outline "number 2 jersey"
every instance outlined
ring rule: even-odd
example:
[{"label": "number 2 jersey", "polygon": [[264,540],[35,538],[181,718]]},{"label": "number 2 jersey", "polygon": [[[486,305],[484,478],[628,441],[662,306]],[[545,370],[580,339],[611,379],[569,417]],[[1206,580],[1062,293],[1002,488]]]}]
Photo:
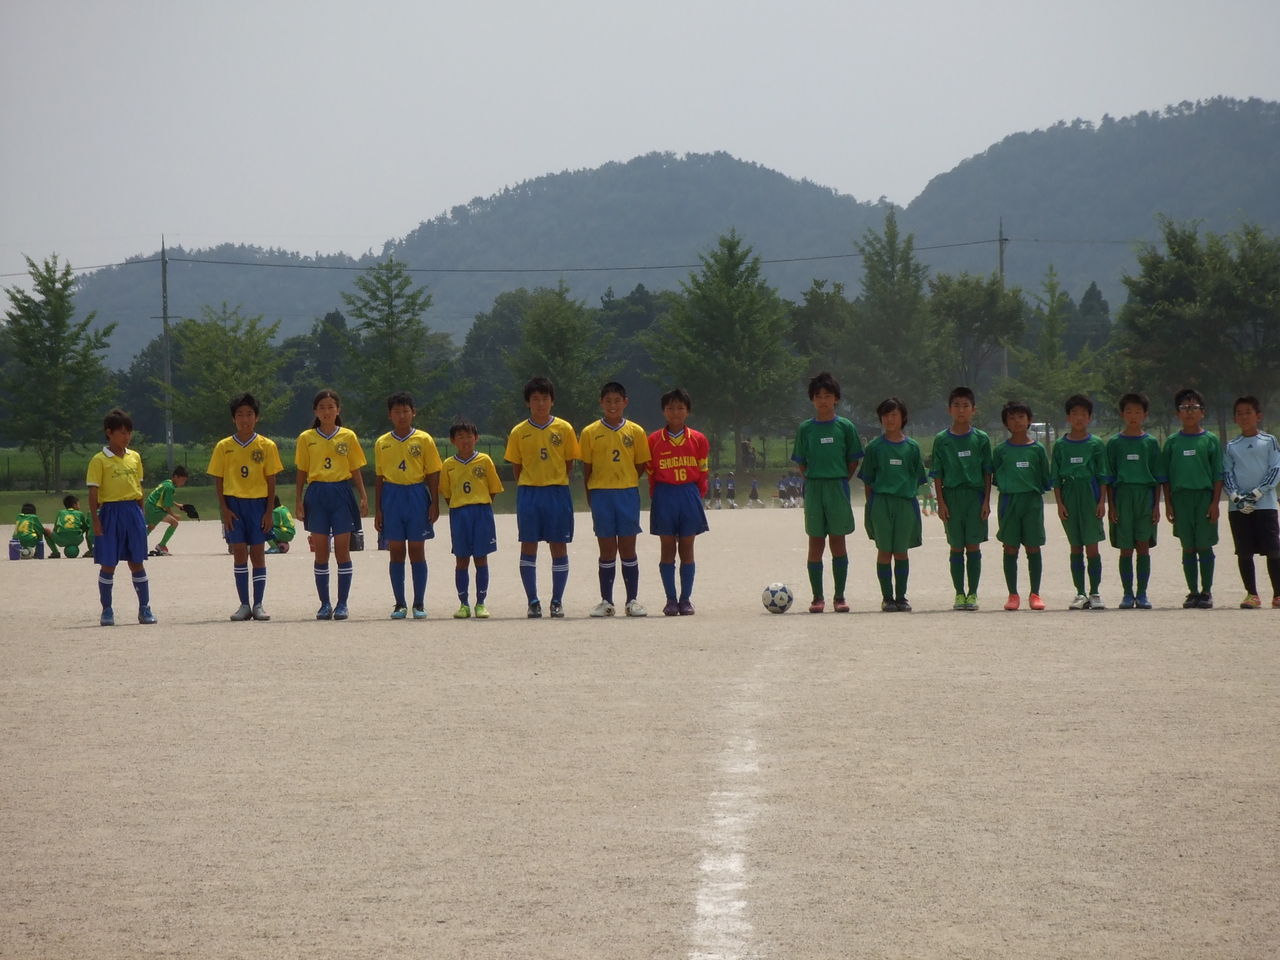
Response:
[{"label": "number 2 jersey", "polygon": [[651,497],[657,483],[675,484],[696,483],[702,497],[706,498],[708,483],[709,444],[704,434],[687,427],[679,434],[673,437],[665,427],[649,434],[648,442],[651,458],[649,464],[649,488]]}]

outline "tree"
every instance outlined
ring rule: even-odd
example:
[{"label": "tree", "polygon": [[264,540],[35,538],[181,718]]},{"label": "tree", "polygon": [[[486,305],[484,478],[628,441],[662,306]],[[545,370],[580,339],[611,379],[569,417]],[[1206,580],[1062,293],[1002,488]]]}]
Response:
[{"label": "tree", "polygon": [[748,426],[766,424],[779,415],[779,397],[792,396],[801,367],[790,342],[788,307],[762,277],[761,261],[735,232],[720,236],[716,249],[700,256],[702,271],[690,274],[668,315],[657,324],[656,335],[649,339],[651,354],[669,383],[690,386],[696,410],[711,426],[713,433],[724,427],[732,430],[736,468],[741,471],[743,434]]},{"label": "tree", "polygon": [[358,381],[359,373],[351,359],[359,355],[359,338],[349,327],[345,317],[340,311],[332,310],[314,321],[310,332],[289,338],[281,344],[282,363],[281,374],[288,396],[284,419],[296,433],[313,421],[312,399],[321,388],[332,388],[345,398],[353,395],[352,389]]},{"label": "tree", "polygon": [[230,398],[244,392],[253,393],[261,405],[261,419],[267,424],[278,424],[289,400],[280,383],[280,373],[284,360],[284,354],[272,344],[280,321],[264,327],[261,315],[249,317],[242,315],[239,307],[230,310],[224,302],[218,310],[205,306],[199,319],[186,318],[173,327],[173,336],[179,347],[181,362],[174,370],[173,407],[175,421],[181,422],[203,441],[227,436],[231,431]]},{"label": "tree", "polygon": [[107,350],[115,323],[91,332],[94,312],[77,322],[74,318],[74,277],[69,263],[60,264],[56,253],[38,265],[29,257],[25,257],[33,288],[31,293],[16,286],[4,289],[10,303],[2,335],[4,351],[9,360],[2,373],[8,428],[25,448],[34,447],[41,459],[46,489],[62,490],[61,459],[63,451],[77,442],[92,439],[107,398],[107,371],[101,354]]},{"label": "tree", "polygon": [[517,409],[503,393],[509,393],[511,386],[507,381],[508,363],[523,339],[523,325],[535,295],[524,287],[499,294],[489,312],[477,315],[465,339],[458,364],[459,376],[464,392],[459,401],[466,418],[476,423],[482,432],[501,432],[508,426],[506,413]]},{"label": "tree", "polygon": [[853,371],[853,358],[857,357],[852,335],[854,304],[845,296],[843,284],[835,281],[828,290],[827,281],[815,279],[802,296],[801,303],[789,305],[792,336],[797,354],[809,377],[823,370],[831,371],[842,381]]},{"label": "tree", "polygon": [[1065,343],[1068,356],[1074,359],[1085,349],[1097,352],[1103,348],[1111,335],[1112,327],[1109,304],[1103,296],[1096,282],[1092,282],[1078,304],[1074,319],[1067,331]]},{"label": "tree", "polygon": [[521,344],[509,355],[508,370],[515,381],[513,395],[507,405],[514,421],[527,414],[519,391],[530,378],[543,375],[551,380],[556,390],[555,413],[580,428],[598,415],[600,387],[616,373],[608,360],[609,339],[583,303],[570,298],[568,289],[562,281],[555,289],[539,288],[533,292],[523,324]]},{"label": "tree", "polygon": [[966,385],[977,389],[985,383],[989,371],[1004,348],[1015,344],[1025,327],[1025,304],[1018,288],[1004,289],[1000,278],[994,274],[984,277],[963,273],[957,275],[942,274],[929,281],[931,296],[929,303],[933,332],[931,340],[939,374],[952,385]]}]

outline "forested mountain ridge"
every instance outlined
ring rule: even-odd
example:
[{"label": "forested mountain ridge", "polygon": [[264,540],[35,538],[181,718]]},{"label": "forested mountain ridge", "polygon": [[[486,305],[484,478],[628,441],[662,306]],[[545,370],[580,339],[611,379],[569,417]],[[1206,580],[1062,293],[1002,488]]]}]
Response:
[{"label": "forested mountain ridge", "polygon": [[[685,155],[654,153],[598,168],[545,175],[451,209],[385,246],[381,256],[314,256],[228,244],[205,251],[170,250],[170,316],[197,316],[202,306],[225,303],[281,323],[279,337],[300,333],[340,304],[358,269],[389,255],[427,273],[415,274],[434,296],[427,323],[458,338],[503,290],[566,283],[574,297],[593,305],[608,288],[622,294],[641,282],[650,290],[675,289],[720,235],[734,228],[767,261],[765,276],[786,297],[797,299],[815,277],[843,282],[855,292],[862,272],[852,244],[868,230],[880,229],[888,204],[865,202],[721,153]],[[1003,218],[1008,280],[1032,290],[1052,262],[1069,293],[1078,298],[1094,279],[1114,305],[1125,299],[1118,277],[1134,268],[1133,240],[1158,238],[1155,215],[1202,220],[1208,229],[1230,230],[1246,220],[1280,231],[1280,197],[1275,189],[1275,171],[1280,169],[1280,103],[1218,99],[1091,125],[1083,120],[1010,136],[934,179],[900,215],[902,228],[915,233],[920,259],[936,270],[988,272],[996,268],[996,225]],[[97,310],[99,323],[118,322],[108,360],[119,368],[160,330],[160,264],[136,263],[89,273],[80,280],[77,305],[81,311]],[[238,267],[190,260],[252,263]]]}]

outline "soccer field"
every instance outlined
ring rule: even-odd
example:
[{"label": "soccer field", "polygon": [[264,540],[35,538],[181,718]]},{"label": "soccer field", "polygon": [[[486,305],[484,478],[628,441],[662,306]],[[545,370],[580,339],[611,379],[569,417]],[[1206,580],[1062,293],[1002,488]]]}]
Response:
[{"label": "soccer field", "polygon": [[[1229,543],[1220,545],[1216,611],[1185,610],[1177,547],[1154,551],[1153,611],[1118,611],[1114,552],[1104,547],[1106,611],[1071,612],[1065,542],[1050,515],[1044,592],[1050,611],[1005,613],[998,545],[988,542],[980,612],[954,613],[941,524],[926,519],[926,546],[912,553],[912,614],[880,614],[872,548],[860,531],[852,538],[851,615],[807,615],[802,516],[798,510],[712,511],[712,532],[698,539],[697,617],[589,620],[598,582],[589,517],[579,514],[564,621],[526,621],[511,516],[500,516],[487,622],[456,620],[447,528],[430,544],[429,620],[391,622],[385,552],[356,553],[351,621],[319,623],[307,545],[269,559],[268,623],[228,623],[238,602],[215,522],[184,523],[171,542],[174,557],[148,561],[157,627],[136,625],[129,577],[117,571],[116,628],[99,628],[95,568],[89,559],[0,563],[7,617],[0,646],[0,957],[615,958],[1081,957],[1272,958],[1280,941],[1280,610],[1241,611]],[[760,587],[777,579],[796,589],[798,610],[778,617],[761,608]],[[660,610],[655,537],[642,537],[642,600]]]}]

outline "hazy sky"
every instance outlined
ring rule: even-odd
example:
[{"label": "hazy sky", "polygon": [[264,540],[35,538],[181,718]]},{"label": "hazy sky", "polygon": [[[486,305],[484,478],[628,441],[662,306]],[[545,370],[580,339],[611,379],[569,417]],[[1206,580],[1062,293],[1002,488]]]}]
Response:
[{"label": "hazy sky", "polygon": [[314,252],[375,250],[452,206],[549,172],[592,167],[655,150],[728,153],[869,200],[911,201],[933,177],[1009,134],[1079,117],[1092,120],[1218,95],[1280,99],[1280,2],[1269,0],[1092,0],[971,3],[963,0],[650,0],[625,4],[601,0],[438,0],[138,2],[134,0],[0,0],[0,275],[22,272],[24,252],[39,260],[55,251],[80,268],[158,249],[161,234],[190,248],[228,241]]}]

